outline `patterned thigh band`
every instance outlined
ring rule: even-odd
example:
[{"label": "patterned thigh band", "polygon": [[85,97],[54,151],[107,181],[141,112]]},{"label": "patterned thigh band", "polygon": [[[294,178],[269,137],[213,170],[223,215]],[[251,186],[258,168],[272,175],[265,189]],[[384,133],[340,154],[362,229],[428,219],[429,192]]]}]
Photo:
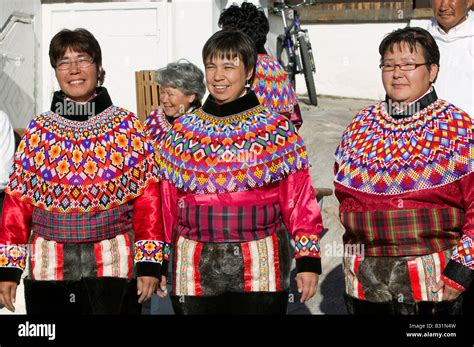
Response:
[{"label": "patterned thigh band", "polygon": [[227,292],[275,292],[284,290],[289,287],[290,257],[288,236],[285,229],[268,237],[253,241],[241,243],[203,243],[179,237],[174,248],[174,280],[173,291],[174,295],[208,296],[217,295]]},{"label": "patterned thigh band", "polygon": [[33,233],[31,246],[29,279],[54,281],[55,280],[79,280],[83,277],[105,277],[132,278],[133,262],[133,233],[129,232],[110,239],[103,240],[99,242],[79,243],[59,243],[55,241],[49,241]]},{"label": "patterned thigh band", "polygon": [[432,289],[440,279],[441,274],[450,258],[453,249],[448,249],[443,251],[422,256],[414,257],[377,257],[345,256],[343,263],[345,276],[346,292],[350,297],[373,302],[385,302],[396,301],[406,303],[425,301],[432,301],[437,302],[442,300],[443,290],[434,293]]}]

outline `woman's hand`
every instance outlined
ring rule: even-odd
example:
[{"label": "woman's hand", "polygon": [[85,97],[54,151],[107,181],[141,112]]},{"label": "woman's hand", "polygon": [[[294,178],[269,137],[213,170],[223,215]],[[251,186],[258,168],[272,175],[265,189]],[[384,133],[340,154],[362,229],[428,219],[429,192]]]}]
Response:
[{"label": "woman's hand", "polygon": [[160,298],[164,298],[168,294],[167,289],[167,278],[166,276],[162,276],[161,279],[161,281],[157,287],[156,292],[156,293]]},{"label": "woman's hand", "polygon": [[301,297],[300,302],[303,303],[313,297],[316,292],[318,283],[319,275],[315,273],[311,272],[302,272],[298,273],[296,277],[298,292],[301,293]]},{"label": "woman's hand", "polygon": [[442,299],[442,301],[451,301],[457,299],[462,292],[455,289],[445,284],[444,281],[440,280],[435,286],[432,290],[432,291],[436,293],[437,292],[444,287],[444,291]]},{"label": "woman's hand", "polygon": [[3,304],[6,308],[12,312],[16,311],[15,310],[14,304],[16,300],[16,295],[17,283],[15,282],[3,281],[4,282],[0,282],[0,304]]},{"label": "woman's hand", "polygon": [[141,304],[145,301],[149,299],[156,290],[156,289],[158,282],[158,278],[151,276],[141,276],[137,278],[137,295],[139,295],[140,296],[138,302]]}]

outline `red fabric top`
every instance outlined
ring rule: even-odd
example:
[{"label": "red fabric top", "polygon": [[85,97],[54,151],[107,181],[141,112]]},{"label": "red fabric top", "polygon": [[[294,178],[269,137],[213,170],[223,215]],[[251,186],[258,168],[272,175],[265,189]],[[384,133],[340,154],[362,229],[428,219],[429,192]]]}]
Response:
[{"label": "red fabric top", "polygon": [[[185,205],[222,206],[238,206],[269,205],[276,203],[280,204],[282,221],[294,239],[297,240],[305,236],[309,238],[311,235],[319,237],[323,230],[322,217],[314,193],[308,169],[304,169],[288,176],[288,177],[270,186],[254,189],[250,191],[222,193],[218,194],[196,194],[189,192],[178,191],[176,187],[165,181],[160,182],[163,199],[163,206],[170,206],[163,209],[163,216],[166,238],[166,242],[170,243],[173,232],[176,228],[178,220],[178,208]],[[242,242],[252,240],[252,234],[244,235]],[[319,252],[308,256],[319,257]],[[191,234],[191,238],[195,239],[196,235]]]},{"label": "red fabric top", "polygon": [[[158,183],[151,183],[146,189],[142,195],[133,200],[133,226],[135,233],[135,241],[146,240],[151,240],[164,241],[164,234],[162,224],[161,205],[161,201]],[[6,193],[3,208],[2,222],[0,226],[0,245],[16,245],[26,247],[31,231],[35,227],[31,225],[32,217],[35,207],[28,203],[22,201],[18,198]]]}]

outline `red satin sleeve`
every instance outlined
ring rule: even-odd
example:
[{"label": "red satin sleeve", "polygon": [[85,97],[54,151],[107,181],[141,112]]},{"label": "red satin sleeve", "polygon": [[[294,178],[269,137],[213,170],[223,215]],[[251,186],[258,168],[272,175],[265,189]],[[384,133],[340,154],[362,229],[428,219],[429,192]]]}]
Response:
[{"label": "red satin sleeve", "polygon": [[159,183],[160,187],[160,191],[162,200],[162,212],[164,228],[165,240],[168,244],[171,244],[173,231],[177,223],[178,214],[177,207],[178,209],[177,194],[177,188],[169,183],[168,181],[164,180]]},{"label": "red satin sleeve", "polygon": [[153,182],[147,187],[143,194],[135,199],[133,205],[134,210],[133,213],[133,223],[135,234],[135,241],[146,240],[164,241],[163,219],[162,214],[161,199],[159,187],[159,183]]},{"label": "red satin sleeve", "polygon": [[7,245],[21,245],[24,247],[28,242],[31,231],[31,223],[34,207],[33,205],[21,201],[20,199],[9,194],[5,194],[5,197],[3,205],[3,209],[0,228],[0,244]]},{"label": "red satin sleeve", "polygon": [[286,227],[291,234],[296,244],[296,257],[307,256],[316,257],[320,257],[319,244],[319,240],[320,236],[323,231],[323,225],[322,218],[311,181],[309,169],[305,169],[290,175],[285,179],[280,182],[279,190],[280,192],[279,199],[282,213],[283,221]]},{"label": "red satin sleeve", "polygon": [[462,201],[464,208],[465,213],[463,223],[463,233],[467,235],[472,239],[474,239],[474,173],[470,173],[470,174],[464,177],[460,181],[461,189]]}]

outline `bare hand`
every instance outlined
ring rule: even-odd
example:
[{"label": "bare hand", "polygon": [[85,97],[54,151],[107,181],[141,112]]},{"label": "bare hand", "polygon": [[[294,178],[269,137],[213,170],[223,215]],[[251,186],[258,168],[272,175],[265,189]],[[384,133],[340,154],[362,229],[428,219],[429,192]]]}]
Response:
[{"label": "bare hand", "polygon": [[164,298],[168,294],[167,289],[167,278],[166,276],[162,276],[161,279],[161,281],[157,287],[156,292],[156,293],[160,298]]},{"label": "bare hand", "polygon": [[149,299],[155,291],[157,286],[158,280],[158,278],[151,276],[141,276],[137,278],[137,295],[139,295],[140,296],[138,302],[141,304],[145,301]]},{"label": "bare hand", "polygon": [[440,280],[435,286],[432,290],[432,291],[436,293],[437,292],[444,287],[444,291],[442,299],[442,301],[451,301],[457,299],[458,297],[462,292],[455,289],[447,285],[445,285],[444,281]]},{"label": "bare hand", "polygon": [[0,304],[4,305],[9,311],[14,312],[15,312],[15,309],[14,304],[16,300],[16,295],[17,283],[15,282],[3,281],[4,282],[0,282]]},{"label": "bare hand", "polygon": [[302,294],[301,297],[300,302],[303,303],[313,297],[316,292],[317,287],[319,278],[318,274],[311,272],[302,272],[298,273],[296,277],[298,292]]}]

